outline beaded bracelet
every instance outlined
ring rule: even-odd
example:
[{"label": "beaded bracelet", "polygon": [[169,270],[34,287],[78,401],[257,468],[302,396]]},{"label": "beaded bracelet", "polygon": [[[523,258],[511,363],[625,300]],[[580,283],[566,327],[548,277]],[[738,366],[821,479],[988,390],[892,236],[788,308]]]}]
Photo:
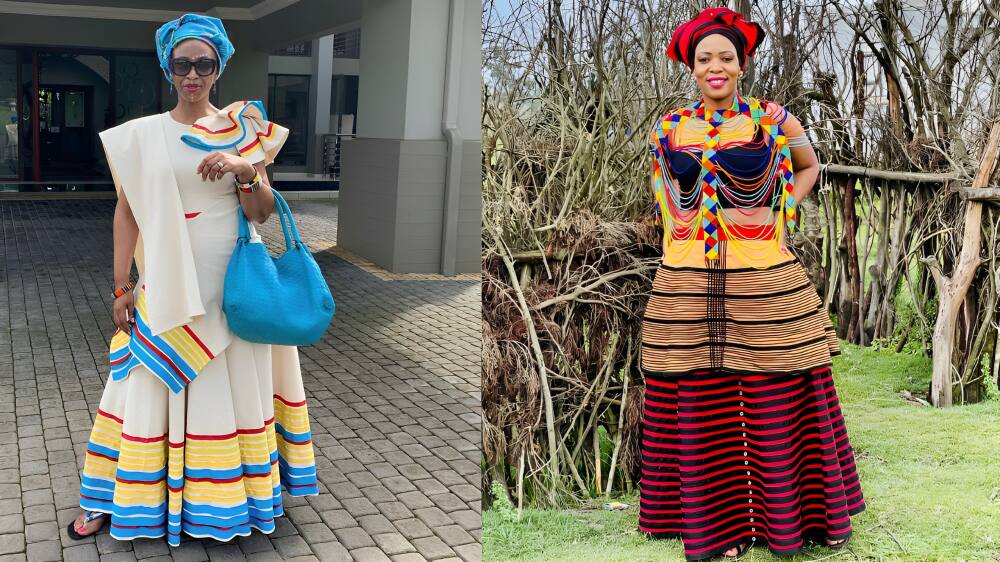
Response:
[{"label": "beaded bracelet", "polygon": [[114,294],[114,298],[116,299],[122,296],[133,289],[135,285],[133,281],[130,281],[121,287],[115,289]]},{"label": "beaded bracelet", "polygon": [[234,181],[239,191],[246,193],[254,193],[261,187],[262,179],[259,174],[260,173],[255,171],[255,176],[247,183],[242,183],[238,180]]}]

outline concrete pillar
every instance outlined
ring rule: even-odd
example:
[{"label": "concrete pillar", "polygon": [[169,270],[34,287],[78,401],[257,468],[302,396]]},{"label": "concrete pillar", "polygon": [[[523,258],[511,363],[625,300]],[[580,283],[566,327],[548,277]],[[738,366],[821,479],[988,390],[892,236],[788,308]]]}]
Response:
[{"label": "concrete pillar", "polygon": [[323,173],[323,137],[330,132],[330,112],[333,65],[333,34],[314,39],[312,43],[309,120],[312,136],[307,164],[307,171],[315,173]]},{"label": "concrete pillar", "polygon": [[[479,271],[481,250],[480,106],[481,60],[480,6],[470,0],[462,0],[462,22],[456,39],[461,57],[453,67],[457,98],[452,124],[460,141],[455,153],[461,162],[453,189],[458,190],[457,204],[445,205],[448,146],[443,130],[446,59],[448,48],[449,0],[365,0],[362,10],[361,49],[359,80],[358,138],[343,142],[338,244],[394,272],[458,273]],[[442,241],[446,231],[452,252],[450,263],[442,263]]]}]

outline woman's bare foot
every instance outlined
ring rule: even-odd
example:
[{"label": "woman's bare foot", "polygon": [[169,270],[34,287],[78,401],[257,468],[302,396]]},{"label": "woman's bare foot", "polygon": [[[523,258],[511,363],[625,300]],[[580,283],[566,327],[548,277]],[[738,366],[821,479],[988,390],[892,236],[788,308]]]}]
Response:
[{"label": "woman's bare foot", "polygon": [[102,514],[91,520],[85,523],[84,521],[86,517],[87,513],[83,511],[76,519],[73,524],[73,528],[80,536],[89,536],[101,528],[107,515],[106,514]]}]

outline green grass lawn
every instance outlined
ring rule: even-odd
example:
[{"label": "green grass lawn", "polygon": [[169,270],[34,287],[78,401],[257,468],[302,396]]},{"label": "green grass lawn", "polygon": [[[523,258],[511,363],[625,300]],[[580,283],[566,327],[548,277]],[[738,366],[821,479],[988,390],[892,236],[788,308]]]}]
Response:
[{"label": "green grass lawn", "polygon": [[[851,519],[855,532],[847,548],[839,551],[811,545],[803,554],[789,558],[774,557],[766,548],[751,549],[741,560],[911,560],[915,561],[1000,560],[1000,398],[975,405],[942,410],[912,404],[899,398],[899,391],[925,392],[931,369],[929,359],[842,344],[843,353],[835,359],[834,374],[850,438],[856,454],[867,510]],[[515,512],[490,510],[483,516],[483,555],[489,561],[684,561],[680,540],[649,541],[637,533],[638,497],[632,496],[619,499],[631,506],[626,512],[601,511],[599,499],[591,508],[556,511],[526,510],[518,522]]]}]

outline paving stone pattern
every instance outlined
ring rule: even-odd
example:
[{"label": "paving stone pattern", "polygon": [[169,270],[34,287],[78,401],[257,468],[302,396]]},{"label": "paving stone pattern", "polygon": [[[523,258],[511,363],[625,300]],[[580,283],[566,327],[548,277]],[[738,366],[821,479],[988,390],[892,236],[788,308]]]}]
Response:
[{"label": "paving stone pattern", "polygon": [[[0,428],[0,560],[359,560],[477,560],[481,559],[480,426],[480,283],[466,280],[385,281],[334,255],[329,247],[336,234],[336,202],[290,201],[304,240],[313,248],[338,304],[332,328],[318,345],[300,349],[318,471],[320,496],[285,499],[287,512],[270,536],[257,532],[229,543],[186,538],[179,548],[169,548],[163,540],[114,541],[105,531],[81,541],[70,541],[64,528],[78,513],[78,489],[83,453],[107,376],[108,344],[114,331],[111,315],[113,200],[0,201]],[[278,221],[271,218],[261,231],[272,250],[282,245]]]}]

